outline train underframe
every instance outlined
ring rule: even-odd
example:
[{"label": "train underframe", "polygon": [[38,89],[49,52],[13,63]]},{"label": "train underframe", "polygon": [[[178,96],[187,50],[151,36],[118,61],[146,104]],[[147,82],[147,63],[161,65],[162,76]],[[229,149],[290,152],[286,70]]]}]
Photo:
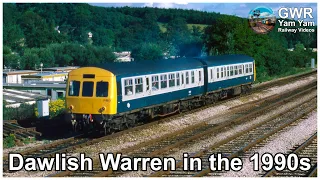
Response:
[{"label": "train underframe", "polygon": [[73,127],[74,131],[88,131],[91,129],[98,130],[102,130],[106,134],[136,126],[139,123],[152,120],[163,117],[192,110],[197,107],[215,103],[220,99],[224,99],[228,97],[242,94],[246,94],[250,92],[253,84],[248,84],[220,90],[208,93],[203,95],[177,101],[170,102],[133,111],[117,115],[90,114],[71,114],[71,120]]}]

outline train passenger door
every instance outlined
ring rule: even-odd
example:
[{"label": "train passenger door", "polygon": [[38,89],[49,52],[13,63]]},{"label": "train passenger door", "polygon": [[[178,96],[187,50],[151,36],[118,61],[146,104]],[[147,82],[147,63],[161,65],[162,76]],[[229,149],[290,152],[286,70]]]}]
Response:
[{"label": "train passenger door", "polygon": [[183,72],[182,71],[180,76],[181,78],[181,86],[184,90],[185,86],[185,73]]},{"label": "train passenger door", "polygon": [[149,95],[151,95],[151,86],[150,79],[147,75],[146,78],[146,93]]}]

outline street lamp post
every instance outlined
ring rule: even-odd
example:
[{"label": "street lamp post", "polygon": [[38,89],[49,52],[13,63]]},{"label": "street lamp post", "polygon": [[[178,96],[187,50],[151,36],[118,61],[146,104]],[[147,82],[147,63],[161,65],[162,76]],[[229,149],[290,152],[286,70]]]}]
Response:
[{"label": "street lamp post", "polygon": [[43,64],[41,61],[40,65],[41,73],[42,75],[42,70]]}]

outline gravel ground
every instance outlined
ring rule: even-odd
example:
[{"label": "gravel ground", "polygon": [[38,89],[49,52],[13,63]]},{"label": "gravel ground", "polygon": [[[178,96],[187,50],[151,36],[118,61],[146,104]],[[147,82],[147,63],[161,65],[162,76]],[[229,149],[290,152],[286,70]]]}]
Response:
[{"label": "gravel ground", "polygon": [[[276,109],[271,111],[267,114],[260,116],[256,118],[252,121],[244,124],[239,125],[227,131],[223,132],[219,134],[214,134],[210,137],[204,140],[198,141],[195,143],[191,144],[186,148],[181,149],[173,154],[168,155],[168,157],[173,157],[177,160],[181,160],[182,159],[182,155],[184,152],[188,152],[189,154],[197,152],[207,148],[208,147],[218,142],[231,136],[248,128],[263,121],[273,115],[278,114],[282,112],[286,112],[291,109],[295,105],[304,101],[317,94],[317,93],[318,92],[314,91],[313,92],[301,98],[297,101],[293,102],[291,102],[283,106],[281,106]],[[149,175],[153,172],[150,170],[148,171],[129,172],[123,175],[125,177],[130,177],[134,176],[134,177],[138,176],[139,177]],[[316,128],[316,124],[312,125]]]},{"label": "gravel ground", "polygon": [[[274,140],[269,141],[267,144],[260,148],[254,150],[247,153],[249,156],[248,158],[242,159],[243,163],[243,169],[238,172],[230,171],[221,175],[228,177],[255,177],[260,176],[259,174],[263,173],[260,167],[260,171],[253,171],[252,161],[250,163],[249,157],[255,153],[259,153],[261,155],[266,152],[274,155],[277,153],[287,153],[292,148],[296,145],[302,144],[305,141],[317,131],[317,113],[315,110],[308,118],[299,123],[295,126],[292,126],[287,128],[276,136],[271,138]],[[261,161],[260,164],[261,166]]]},{"label": "gravel ground", "polygon": [[3,149],[3,154],[6,154],[10,152],[19,152],[30,148],[34,148],[35,146],[39,146],[45,144],[53,142],[54,141],[35,141],[26,145],[21,146],[17,146],[10,148]]},{"label": "gravel ground", "polygon": [[[159,124],[140,131],[136,131],[129,134],[125,134],[118,138],[110,141],[106,141],[86,147],[75,150],[77,151],[72,155],[77,156],[82,152],[86,152],[86,156],[98,157],[98,153],[102,152],[103,153],[114,152],[137,144],[148,140],[155,139],[164,135],[184,128],[190,125],[203,121],[207,121],[207,117],[208,118],[221,114],[225,114],[228,109],[242,104],[248,102],[260,99],[269,96],[283,92],[287,91],[289,89],[294,89],[298,87],[302,86],[316,79],[316,76],[313,76],[282,86],[270,88],[262,92],[253,94],[249,97],[245,97],[230,101],[217,106],[205,109],[196,113],[185,115],[181,117],[175,119],[169,122]],[[20,171],[15,173],[4,173],[4,175],[13,176],[33,176],[31,177],[40,176],[46,176],[54,172],[30,172]],[[186,152],[192,152],[191,150]]]}]

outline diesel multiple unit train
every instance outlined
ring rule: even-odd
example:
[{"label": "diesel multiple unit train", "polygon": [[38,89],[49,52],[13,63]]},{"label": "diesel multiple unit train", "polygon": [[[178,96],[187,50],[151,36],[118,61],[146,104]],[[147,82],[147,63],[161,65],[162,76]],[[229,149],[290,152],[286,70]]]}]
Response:
[{"label": "diesel multiple unit train", "polygon": [[102,128],[107,132],[133,126],[138,121],[161,117],[191,109],[195,107],[215,102],[219,99],[227,97],[229,95],[237,95],[248,92],[255,79],[255,63],[253,58],[245,55],[222,55],[220,56],[211,56],[195,58],[184,58],[169,60],[145,61],[125,63],[108,63],[100,66],[92,67],[84,67],[74,70],[69,73],[67,85],[66,105],[74,128],[82,128],[90,126]]}]

